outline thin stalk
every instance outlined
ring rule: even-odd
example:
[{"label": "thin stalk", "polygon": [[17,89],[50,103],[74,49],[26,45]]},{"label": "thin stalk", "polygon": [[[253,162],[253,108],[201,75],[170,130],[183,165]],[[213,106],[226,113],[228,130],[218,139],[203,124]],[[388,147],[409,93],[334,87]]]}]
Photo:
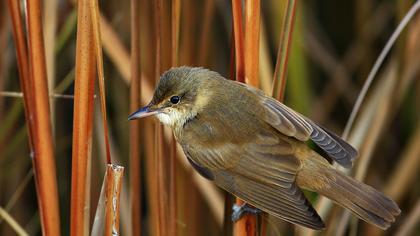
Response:
[{"label": "thin stalk", "polygon": [[277,56],[277,60],[274,73],[273,85],[272,96],[281,101],[283,100],[286,83],[287,75],[287,69],[289,54],[290,47],[292,40],[294,26],[294,22],[296,11],[297,0],[288,0],[287,3],[283,21],[278,50]]},{"label": "thin stalk", "polygon": [[266,27],[264,20],[265,19],[261,19],[260,40],[260,60],[261,62],[259,68],[260,87],[266,94],[270,94],[272,92],[273,72],[273,68],[270,51],[269,46],[270,48]]},{"label": "thin stalk", "polygon": [[100,18],[100,14],[97,0],[90,0],[90,16],[91,16],[94,46],[96,58],[98,75],[99,85],[100,100],[102,115],[102,119],[104,130],[104,139],[106,151],[106,160],[107,164],[111,164],[111,159],[108,130],[107,121],[106,99],[105,96],[106,95],[105,88],[105,81],[103,65],[102,46],[101,37]]},{"label": "thin stalk", "polygon": [[[133,236],[141,236],[141,198],[141,152],[140,148],[141,144],[140,137],[140,125],[139,121],[132,121],[130,124],[130,141],[129,145],[130,151],[130,184],[131,222],[131,232]],[[139,0],[131,0],[131,74],[130,97],[130,110],[133,111],[139,108],[141,104],[140,101],[142,88],[140,83],[141,77],[140,27],[140,13],[141,9]]]},{"label": "thin stalk", "polygon": [[172,24],[171,28],[172,36],[172,66],[176,66],[178,65],[179,55],[179,36],[180,26],[181,6],[181,0],[173,0],[172,3],[172,13],[171,11],[172,17]]},{"label": "thin stalk", "polygon": [[30,88],[32,87],[30,78],[29,77],[28,58],[27,54],[26,41],[24,33],[24,28],[22,20],[20,13],[21,6],[20,5],[20,1],[8,0],[8,7],[9,13],[12,19],[13,28],[12,27],[17,57],[19,78],[20,79],[21,89],[23,91],[24,97],[25,117],[28,122],[28,131],[29,145],[32,152],[34,147],[32,139],[33,133],[32,129],[34,128],[33,119],[30,119],[30,109],[33,107],[31,97],[32,97]]},{"label": "thin stalk", "polygon": [[[233,21],[234,29],[235,58],[236,80],[242,82],[252,82],[254,86],[258,86],[258,73],[259,41],[255,42],[254,43],[255,37],[259,38],[259,1],[254,4],[251,0],[247,0],[246,13],[246,30],[250,30],[250,32],[246,31],[247,39],[245,37],[246,49],[252,50],[245,56],[244,45],[244,35],[242,29],[243,26],[242,5],[240,0],[232,0]],[[247,214],[242,217],[234,224],[233,231],[235,236],[249,235],[256,235],[257,221],[256,216]],[[238,198],[236,198],[236,205],[242,206],[245,202]],[[251,34],[258,34],[256,36]]]},{"label": "thin stalk", "polygon": [[[46,61],[47,75],[48,81],[49,93],[53,93],[55,86],[55,55],[54,51],[56,39],[55,38],[56,29],[58,20],[57,19],[58,7],[57,9],[58,4],[58,0],[49,0],[47,4],[43,4],[44,20],[43,19],[44,33],[45,45],[49,45],[45,49]],[[50,103],[51,117],[53,128],[53,132],[55,132],[55,101],[51,99]]]},{"label": "thin stalk", "polygon": [[1,207],[0,208],[0,219],[4,219],[15,232],[17,235],[22,236],[27,236],[29,235],[24,229],[6,210]]},{"label": "thin stalk", "polygon": [[[0,91],[0,95],[1,97],[18,98],[22,98],[24,97],[24,93],[20,92],[4,91]],[[73,95],[61,94],[51,94],[48,96],[52,99],[60,98],[61,99],[73,99],[74,97]],[[2,131],[1,133],[3,133]]]},{"label": "thin stalk", "polygon": [[246,51],[245,60],[245,79],[246,83],[258,88],[259,86],[259,50],[260,46],[259,42],[260,36],[260,0],[246,0],[245,15],[245,53]]},{"label": "thin stalk", "polygon": [[60,221],[58,197],[58,193],[54,155],[54,147],[50,114],[49,97],[44,44],[43,36],[41,8],[41,4],[39,0],[30,0],[26,2],[27,6],[27,15],[26,15],[28,34],[29,77],[32,82],[31,85],[33,105],[33,116],[35,125],[32,139],[34,145],[33,162],[35,170],[34,172],[35,176],[41,220],[43,235],[60,235]]},{"label": "thin stalk", "polygon": [[88,190],[90,183],[90,166],[91,160],[93,113],[95,70],[95,59],[94,42],[92,28],[92,24],[89,6],[89,0],[80,0],[78,3],[78,18],[77,29],[76,52],[76,65],[74,109],[73,126],[72,174],[71,208],[70,231],[71,235],[87,235],[89,231],[90,193]]},{"label": "thin stalk", "polygon": [[[157,231],[157,235],[167,235],[167,211],[168,213],[167,203],[165,171],[165,165],[163,159],[164,153],[163,144],[164,146],[163,133],[163,128],[161,124],[157,124],[155,131],[156,149],[156,157],[155,170],[157,177],[157,190],[156,194],[157,200]],[[155,48],[156,52],[155,61],[155,76],[157,82],[159,79],[162,67],[162,54],[161,50],[162,46],[162,34],[163,4],[162,0],[158,0],[154,2],[155,24]]]},{"label": "thin stalk", "polygon": [[106,203],[105,220],[106,218],[105,227],[105,235],[120,235],[119,229],[120,223],[120,196],[123,178],[124,167],[116,165],[108,164],[106,174]]},{"label": "thin stalk", "polygon": [[120,199],[121,191],[123,183],[123,179],[124,167],[118,165],[108,164],[106,169],[96,212],[91,235],[95,236],[106,235],[120,235],[120,206]]},{"label": "thin stalk", "polygon": [[235,58],[236,80],[240,82],[245,82],[245,68],[244,41],[243,26],[243,22],[242,7],[241,0],[232,0],[233,27],[234,35],[235,54]]}]

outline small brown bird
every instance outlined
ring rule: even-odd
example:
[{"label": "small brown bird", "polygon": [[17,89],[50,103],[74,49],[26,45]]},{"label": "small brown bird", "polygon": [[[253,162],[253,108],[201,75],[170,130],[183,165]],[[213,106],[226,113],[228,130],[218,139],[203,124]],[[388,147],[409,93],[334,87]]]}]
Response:
[{"label": "small brown bird", "polygon": [[203,68],[180,67],[170,69],[162,75],[151,102],[145,107],[132,114],[129,119],[137,119],[155,114],[162,123],[171,127],[189,162],[204,177],[215,182],[220,187],[242,199],[246,202],[272,215],[292,223],[318,230],[325,227],[323,221],[305,197],[301,188],[320,193],[340,205],[350,210],[358,217],[383,229],[387,229],[401,211],[396,203],[375,189],[353,179],[334,169],[324,157],[309,148],[304,141],[311,140],[326,152],[327,156],[348,169],[357,155],[357,151],[342,139],[274,99],[265,95],[262,91],[241,83],[225,79],[217,73]]}]

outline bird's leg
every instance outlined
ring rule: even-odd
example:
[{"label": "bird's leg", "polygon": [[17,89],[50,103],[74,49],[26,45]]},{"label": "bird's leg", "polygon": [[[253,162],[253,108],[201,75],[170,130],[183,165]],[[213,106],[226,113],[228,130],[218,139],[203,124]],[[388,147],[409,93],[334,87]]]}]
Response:
[{"label": "bird's leg", "polygon": [[237,222],[239,220],[246,214],[252,214],[257,215],[262,212],[261,211],[261,210],[250,205],[246,203],[241,204],[243,205],[233,204],[232,210],[233,210],[231,218],[233,222]]}]

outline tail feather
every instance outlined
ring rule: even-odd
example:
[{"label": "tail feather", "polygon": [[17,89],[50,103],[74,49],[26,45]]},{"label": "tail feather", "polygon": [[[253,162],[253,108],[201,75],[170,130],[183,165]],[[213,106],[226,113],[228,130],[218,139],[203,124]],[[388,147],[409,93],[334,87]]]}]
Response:
[{"label": "tail feather", "polygon": [[376,225],[382,229],[386,229],[390,227],[391,223],[392,222],[387,221],[380,217],[364,209],[356,203],[353,202],[347,199],[343,199],[339,204],[343,206],[347,209],[351,211],[359,218],[369,223],[372,223]]},{"label": "tail feather", "polygon": [[331,168],[325,173],[330,182],[318,191],[323,195],[324,195],[340,205],[348,209],[358,216],[361,219],[369,223],[374,224],[383,229],[387,229],[391,223],[395,221],[395,217],[400,214],[400,210],[396,203],[380,192],[369,186],[351,178]]}]

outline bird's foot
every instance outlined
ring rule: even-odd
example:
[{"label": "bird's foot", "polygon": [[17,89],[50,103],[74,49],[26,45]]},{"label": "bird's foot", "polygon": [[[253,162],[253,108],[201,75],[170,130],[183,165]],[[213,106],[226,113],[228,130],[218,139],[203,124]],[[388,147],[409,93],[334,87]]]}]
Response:
[{"label": "bird's foot", "polygon": [[232,210],[233,210],[231,218],[233,222],[236,222],[241,219],[244,215],[248,214],[252,214],[257,215],[262,211],[258,209],[246,203],[245,203],[241,205],[235,204],[233,205]]}]

